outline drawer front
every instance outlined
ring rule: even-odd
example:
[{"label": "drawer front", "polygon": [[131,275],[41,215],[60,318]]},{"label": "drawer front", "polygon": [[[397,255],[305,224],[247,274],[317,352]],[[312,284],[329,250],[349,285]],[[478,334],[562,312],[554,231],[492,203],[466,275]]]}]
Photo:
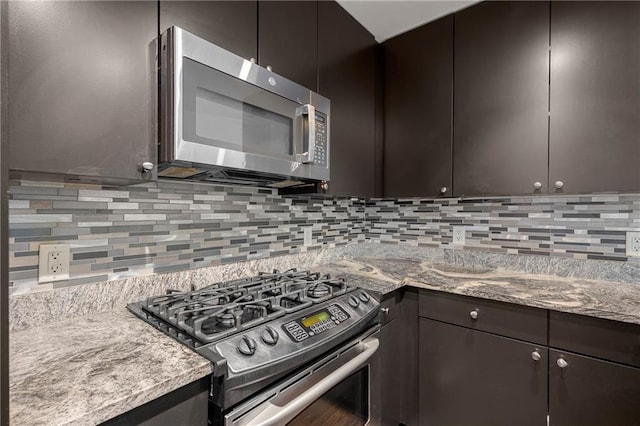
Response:
[{"label": "drawer front", "polygon": [[547,314],[546,310],[452,294],[426,290],[420,290],[419,316],[505,336],[535,343],[547,344]]},{"label": "drawer front", "polygon": [[586,355],[640,367],[640,325],[624,323],[579,315],[551,311],[550,315],[549,330],[549,345],[555,348],[566,350]]}]

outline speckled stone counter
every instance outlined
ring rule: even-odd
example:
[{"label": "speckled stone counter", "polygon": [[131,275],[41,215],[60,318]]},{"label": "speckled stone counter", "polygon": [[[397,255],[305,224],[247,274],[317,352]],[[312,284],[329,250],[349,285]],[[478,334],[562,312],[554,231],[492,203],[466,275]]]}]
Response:
[{"label": "speckled stone counter", "polygon": [[12,333],[10,341],[10,424],[15,425],[90,425],[102,422],[204,377],[212,372],[211,363],[188,348],[161,333],[128,312],[125,308],[59,322]]},{"label": "speckled stone counter", "polygon": [[330,265],[323,265],[321,269],[339,276],[346,276],[351,284],[385,294],[406,285],[433,290],[506,302],[547,309],[631,323],[640,324],[640,283],[635,284],[593,280],[581,278],[534,274],[523,272],[514,272],[498,268],[489,268],[482,266],[464,266],[436,263],[427,260],[358,258],[360,259],[341,260]]},{"label": "speckled stone counter", "polygon": [[[130,314],[124,307],[128,303],[171,288],[188,289],[231,278],[253,275],[259,271],[295,267],[321,271],[348,278],[350,284],[387,294],[405,285],[633,323],[640,324],[640,268],[608,262],[582,262],[522,256],[513,256],[374,244],[361,244],[340,249],[153,276],[136,278],[11,298],[12,331],[10,338],[10,397],[11,425],[96,424],[128,411],[211,373],[211,365],[209,361]],[[59,321],[63,316],[72,316],[69,320]],[[537,274],[533,272],[553,273],[557,275]]]}]

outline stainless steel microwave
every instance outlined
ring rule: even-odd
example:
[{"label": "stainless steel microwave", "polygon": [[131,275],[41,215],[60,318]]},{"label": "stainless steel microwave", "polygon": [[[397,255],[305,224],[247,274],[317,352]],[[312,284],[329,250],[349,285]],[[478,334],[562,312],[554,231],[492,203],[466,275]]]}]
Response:
[{"label": "stainless steel microwave", "polygon": [[160,143],[158,176],[276,187],[288,187],[312,183],[320,183],[325,186],[330,177],[330,100],[257,64],[252,60],[242,58],[178,27],[172,27],[162,34],[159,47],[160,63]]}]

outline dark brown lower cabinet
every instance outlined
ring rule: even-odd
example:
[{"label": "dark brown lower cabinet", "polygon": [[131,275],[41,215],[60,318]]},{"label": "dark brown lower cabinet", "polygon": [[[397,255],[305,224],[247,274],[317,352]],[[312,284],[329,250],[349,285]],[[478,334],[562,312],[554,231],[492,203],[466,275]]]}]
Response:
[{"label": "dark brown lower cabinet", "polygon": [[[439,425],[546,425],[547,407],[547,371],[548,351],[546,347],[428,319],[420,318],[419,323],[419,420],[420,426]],[[536,351],[540,357],[537,361],[531,356]]]},{"label": "dark brown lower cabinet", "polygon": [[[549,404],[550,424],[559,426],[566,425],[626,425],[640,425],[640,369],[571,353],[558,351],[551,349],[549,371]],[[558,365],[558,359],[563,359],[565,363],[563,368]]]},{"label": "dark brown lower cabinet", "polygon": [[417,291],[409,289],[402,289],[386,297],[382,304],[383,311],[382,326],[380,332],[380,347],[378,357],[380,364],[380,388],[379,393],[380,403],[379,418],[375,419],[381,426],[417,425],[417,401],[416,396],[418,391],[417,372],[418,337],[417,320],[417,308],[418,296]]}]

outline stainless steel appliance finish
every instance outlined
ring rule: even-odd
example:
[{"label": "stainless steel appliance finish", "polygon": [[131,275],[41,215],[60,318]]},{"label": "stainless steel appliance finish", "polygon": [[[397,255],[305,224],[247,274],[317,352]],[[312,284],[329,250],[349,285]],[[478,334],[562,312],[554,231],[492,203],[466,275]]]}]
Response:
[{"label": "stainless steel appliance finish", "polygon": [[330,177],[330,100],[246,59],[240,57],[177,27],[171,27],[160,38],[160,105],[161,115],[159,176],[264,185],[276,187],[294,186],[305,182],[328,181]]},{"label": "stainless steel appliance finish", "polygon": [[[373,357],[379,347],[378,331],[348,343],[279,384],[269,388],[224,415],[224,426],[266,425],[286,424],[294,419],[310,406],[341,383],[360,371],[366,375],[365,381],[371,383],[371,368]],[[363,409],[364,413],[350,413],[350,415],[361,415],[364,424],[370,424],[371,406],[370,394],[368,394]]]},{"label": "stainless steel appliance finish", "polygon": [[[219,283],[189,292],[172,292],[129,305],[131,311],[157,328],[185,344],[212,361],[214,368],[212,383],[210,412],[216,424],[222,424],[224,417],[241,403],[255,397],[271,386],[279,386],[297,377],[296,371],[322,358],[334,365],[349,364],[340,371],[350,376],[355,368],[367,364],[369,357],[377,349],[377,341],[364,340],[378,329],[379,303],[365,291],[348,286],[344,279],[333,278],[329,275],[292,269],[284,272],[264,273],[254,277]],[[305,398],[289,405],[288,413],[298,412],[315,400],[311,397],[337,380],[341,375],[325,375],[327,368],[314,377],[322,379],[323,385],[315,386]],[[352,379],[356,387],[369,383],[368,370]],[[260,416],[272,416],[272,409]],[[301,389],[307,385],[297,385],[290,388]],[[348,352],[359,360],[352,362]],[[369,395],[369,387],[361,393]],[[330,360],[339,357],[337,364]],[[354,404],[362,407],[369,404]]]}]

